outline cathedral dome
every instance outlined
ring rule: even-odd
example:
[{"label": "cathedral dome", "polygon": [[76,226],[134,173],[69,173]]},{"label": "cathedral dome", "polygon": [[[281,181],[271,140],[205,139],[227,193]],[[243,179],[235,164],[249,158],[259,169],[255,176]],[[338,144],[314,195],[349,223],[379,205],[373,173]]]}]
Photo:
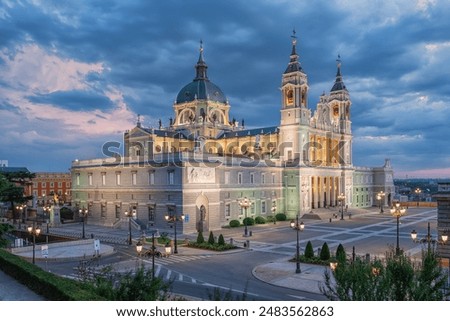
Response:
[{"label": "cathedral dome", "polygon": [[227,99],[221,89],[216,85],[210,81],[206,79],[197,79],[182,88],[178,94],[176,99],[176,103],[181,103],[188,102],[192,101],[196,99],[201,100],[208,100],[215,101],[223,103],[227,103]]},{"label": "cathedral dome", "polygon": [[200,100],[207,100],[214,101],[226,104],[227,102],[226,97],[220,88],[208,79],[206,71],[208,67],[205,62],[203,58],[203,48],[201,45],[200,49],[200,53],[198,61],[195,67],[196,69],[196,77],[193,81],[182,88],[178,94],[176,99],[176,103],[183,103],[193,101],[197,99]]}]

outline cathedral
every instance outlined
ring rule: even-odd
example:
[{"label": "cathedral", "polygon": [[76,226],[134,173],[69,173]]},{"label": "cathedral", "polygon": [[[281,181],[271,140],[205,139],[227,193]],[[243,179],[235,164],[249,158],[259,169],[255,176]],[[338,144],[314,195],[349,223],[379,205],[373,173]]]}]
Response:
[{"label": "cathedral", "polygon": [[[137,228],[168,228],[167,216],[181,220],[177,228],[184,233],[205,232],[220,229],[232,220],[242,221],[245,217],[272,216],[277,213],[285,213],[289,219],[313,213],[321,209],[341,206],[360,208],[390,204],[394,192],[393,173],[389,159],[382,166],[374,168],[354,166],[352,160],[351,101],[349,93],[344,83],[339,58],[334,83],[330,82],[331,92],[319,96],[315,111],[309,108],[309,89],[308,78],[300,62],[294,35],[288,64],[281,78],[280,122],[271,127],[246,129],[243,120],[230,119],[230,103],[221,89],[208,78],[202,43],[195,69],[195,78],[180,90],[173,104],[173,117],[165,128],[160,120],[157,129],[142,126],[139,116],[135,127],[124,132],[124,154],[101,159],[75,160],[71,167],[73,201],[76,208],[87,210],[87,221],[91,224],[118,227],[127,222]],[[376,198],[380,191],[384,192],[382,200]],[[245,198],[247,206],[241,205]]]}]

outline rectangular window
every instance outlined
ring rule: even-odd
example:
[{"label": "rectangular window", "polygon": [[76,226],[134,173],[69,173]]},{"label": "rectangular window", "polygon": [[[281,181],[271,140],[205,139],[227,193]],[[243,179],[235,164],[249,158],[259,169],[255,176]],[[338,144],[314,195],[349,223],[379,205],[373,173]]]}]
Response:
[{"label": "rectangular window", "polygon": [[229,184],[230,182],[230,172],[225,172],[225,177],[224,175],[225,183],[225,184]]},{"label": "rectangular window", "polygon": [[53,188],[54,187],[54,183],[52,182],[50,182],[50,188]]},{"label": "rectangular window", "polygon": [[272,183],[275,183],[275,175],[276,174],[272,173]]},{"label": "rectangular window", "polygon": [[254,184],[254,175],[252,172],[250,175],[250,184]]},{"label": "rectangular window", "polygon": [[101,176],[102,174],[102,185],[105,186],[106,184],[106,172],[102,172]]},{"label": "rectangular window", "polygon": [[148,209],[148,219],[150,222],[154,222],[155,220],[155,207],[153,206],[149,206]]},{"label": "rectangular window", "polygon": [[252,202],[250,208],[250,212],[252,215],[255,214],[255,204],[256,203]]},{"label": "rectangular window", "polygon": [[137,172],[132,172],[132,185],[137,185]]},{"label": "rectangular window", "polygon": [[120,205],[116,205],[115,208],[115,215],[116,219],[120,219],[121,217],[121,209]]},{"label": "rectangular window", "polygon": [[155,183],[155,173],[154,171],[150,171],[149,174],[149,185],[154,185]]},{"label": "rectangular window", "polygon": [[242,173],[238,173],[238,184],[242,184]]},{"label": "rectangular window", "polygon": [[93,185],[93,175],[92,173],[88,173],[88,185],[91,186]]},{"label": "rectangular window", "polygon": [[231,216],[231,205],[229,204],[225,204],[225,216],[226,218]]},{"label": "rectangular window", "polygon": [[71,183],[70,182],[66,182],[66,187],[69,188],[71,187]]},{"label": "rectangular window", "polygon": [[169,185],[173,185],[174,183],[174,171],[169,171],[168,174],[168,183]]},{"label": "rectangular window", "polygon": [[[46,188],[46,182],[42,182],[42,188]],[[78,176],[79,178],[79,173]],[[79,183],[78,184],[79,186]]]},{"label": "rectangular window", "polygon": [[101,217],[106,217],[106,204],[101,204]]},{"label": "rectangular window", "polygon": [[116,185],[121,185],[121,172],[116,172]]},{"label": "rectangular window", "polygon": [[265,174],[263,174],[265,173],[261,174],[261,184],[265,184]]},{"label": "rectangular window", "polygon": [[261,213],[264,214],[266,213],[266,201],[261,201]]},{"label": "rectangular window", "polygon": [[58,182],[58,188],[62,188],[62,182]]}]

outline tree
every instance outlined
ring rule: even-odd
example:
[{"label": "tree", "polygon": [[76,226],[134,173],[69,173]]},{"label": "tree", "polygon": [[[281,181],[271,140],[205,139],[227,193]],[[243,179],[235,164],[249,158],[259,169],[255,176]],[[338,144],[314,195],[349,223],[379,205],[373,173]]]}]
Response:
[{"label": "tree", "polygon": [[305,249],[305,253],[304,254],[305,258],[310,259],[314,257],[314,251],[311,241],[308,241]]},{"label": "tree", "polygon": [[23,171],[17,172],[8,172],[0,174],[0,201],[2,202],[9,203],[13,214],[14,221],[19,215],[15,209],[15,204],[21,204],[25,203],[29,200],[33,200],[33,196],[24,196],[24,189],[25,185],[31,181],[31,179],[35,177],[34,173]]},{"label": "tree", "polygon": [[321,292],[328,298],[332,300],[373,301],[387,300],[394,301],[417,300],[425,301],[438,300],[442,300],[444,295],[442,290],[445,288],[445,275],[439,265],[439,261],[434,251],[422,252],[422,265],[418,266],[413,263],[410,258],[402,254],[397,256],[392,249],[386,257],[385,263],[379,260],[369,262],[357,258],[354,262],[350,263],[346,261],[339,262],[332,274],[327,270],[324,275],[324,285],[320,286]]},{"label": "tree", "polygon": [[169,296],[170,284],[164,282],[162,278],[153,278],[152,275],[151,269],[147,270],[142,267],[135,272],[129,271],[122,276],[118,274],[112,276],[97,276],[94,281],[87,281],[89,283],[97,294],[111,301],[161,301],[168,300]]},{"label": "tree", "polygon": [[224,235],[220,234],[218,240],[218,245],[221,246],[225,245],[225,241],[223,236]]},{"label": "tree", "polygon": [[328,261],[330,258],[331,257],[329,248],[326,242],[325,242],[322,247],[320,253],[320,259],[324,261]]},{"label": "tree", "polygon": [[205,240],[201,231],[199,231],[198,234],[197,239],[197,243],[198,243],[200,244],[205,242]]},{"label": "tree", "polygon": [[344,248],[342,244],[339,244],[336,250],[336,258],[337,262],[345,262],[346,260],[346,253]]},{"label": "tree", "polygon": [[212,231],[210,231],[208,241],[209,244],[214,245],[215,243],[215,241],[214,236]]},{"label": "tree", "polygon": [[13,229],[13,228],[11,225],[7,224],[0,224],[0,247],[4,247],[8,244],[8,240],[4,238],[4,234]]}]

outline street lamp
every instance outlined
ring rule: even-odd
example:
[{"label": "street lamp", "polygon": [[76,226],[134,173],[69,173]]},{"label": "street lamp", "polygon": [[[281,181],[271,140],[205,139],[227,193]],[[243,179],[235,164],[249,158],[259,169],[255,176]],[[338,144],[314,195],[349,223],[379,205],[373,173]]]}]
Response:
[{"label": "street lamp", "polygon": [[177,230],[176,225],[177,227],[177,221],[183,221],[185,217],[185,215],[183,214],[178,217],[176,215],[172,215],[166,214],[165,217],[166,221],[175,223],[174,224],[174,254],[176,254],[178,253],[177,246]]},{"label": "street lamp", "polygon": [[21,230],[21,224],[23,221],[24,211],[26,207],[26,205],[19,205],[17,206],[16,207],[16,208],[19,212],[20,213],[19,222],[19,230]]},{"label": "street lamp", "polygon": [[128,217],[128,229],[129,227],[128,236],[128,244],[131,245],[132,245],[132,240],[131,223],[131,219],[133,216],[133,211],[125,211],[125,216]]},{"label": "street lamp", "polygon": [[140,259],[141,263],[141,267],[143,267],[142,259],[141,255],[143,247],[143,244],[140,239],[136,244],[136,250],[138,254],[138,256]]},{"label": "street lamp", "polygon": [[35,250],[36,236],[39,236],[41,230],[39,226],[36,227],[35,225],[35,221],[33,221],[33,225],[27,227],[28,232],[33,236],[33,250],[32,259],[32,263],[35,264]]},{"label": "street lamp", "polygon": [[246,197],[238,201],[239,205],[241,208],[242,210],[243,208],[245,213],[244,224],[244,235],[242,236],[246,237],[248,236],[247,217],[247,211],[248,209],[251,205],[251,201]]},{"label": "street lamp", "polygon": [[275,215],[277,208],[275,199],[272,204],[272,208],[271,209],[273,217],[273,223],[276,224],[276,215],[275,217],[276,213]]},{"label": "street lamp", "polygon": [[427,229],[427,235],[423,238],[418,240],[417,237],[417,233],[415,229],[411,232],[411,237],[414,243],[427,243],[428,245],[428,253],[430,252],[431,248],[431,244],[436,244],[436,243],[440,244],[444,244],[447,242],[448,238],[447,232],[445,230],[441,236],[441,242],[437,239],[433,239],[433,238],[430,232],[430,222],[428,222]]},{"label": "street lamp", "polygon": [[399,201],[395,201],[393,202],[393,206],[390,210],[390,212],[395,218],[396,216],[397,229],[396,234],[397,232],[397,238],[396,243],[397,241],[396,248],[396,254],[397,256],[400,255],[399,238],[399,222],[400,216],[402,216],[406,214],[406,208],[402,207]]},{"label": "street lamp", "polygon": [[88,213],[88,209],[85,209],[83,206],[83,209],[79,209],[79,215],[81,216],[82,220],[82,238],[85,239],[85,219]]},{"label": "street lamp", "polygon": [[344,208],[345,196],[342,192],[338,197],[339,204],[341,207],[341,220],[344,220]]},{"label": "street lamp", "polygon": [[160,237],[159,232],[158,230],[154,230],[150,233],[152,233],[152,249],[151,253],[152,257],[152,281],[155,277],[155,259],[156,251],[155,240],[155,236],[156,238]]},{"label": "street lamp", "polygon": [[383,199],[385,195],[384,191],[380,191],[381,192],[377,193],[377,196],[376,197],[379,202],[380,212],[380,213],[384,213],[383,204]]},{"label": "street lamp", "polygon": [[297,214],[296,219],[296,221],[292,220],[290,224],[291,228],[295,229],[296,231],[296,268],[295,273],[301,273],[300,264],[300,254],[299,235],[299,231],[303,231],[304,227],[304,223],[302,222],[299,223],[299,214]]},{"label": "street lamp", "polygon": [[416,188],[415,191],[416,196],[417,200],[417,207],[419,207],[420,197],[420,193],[422,192],[420,188]]}]

